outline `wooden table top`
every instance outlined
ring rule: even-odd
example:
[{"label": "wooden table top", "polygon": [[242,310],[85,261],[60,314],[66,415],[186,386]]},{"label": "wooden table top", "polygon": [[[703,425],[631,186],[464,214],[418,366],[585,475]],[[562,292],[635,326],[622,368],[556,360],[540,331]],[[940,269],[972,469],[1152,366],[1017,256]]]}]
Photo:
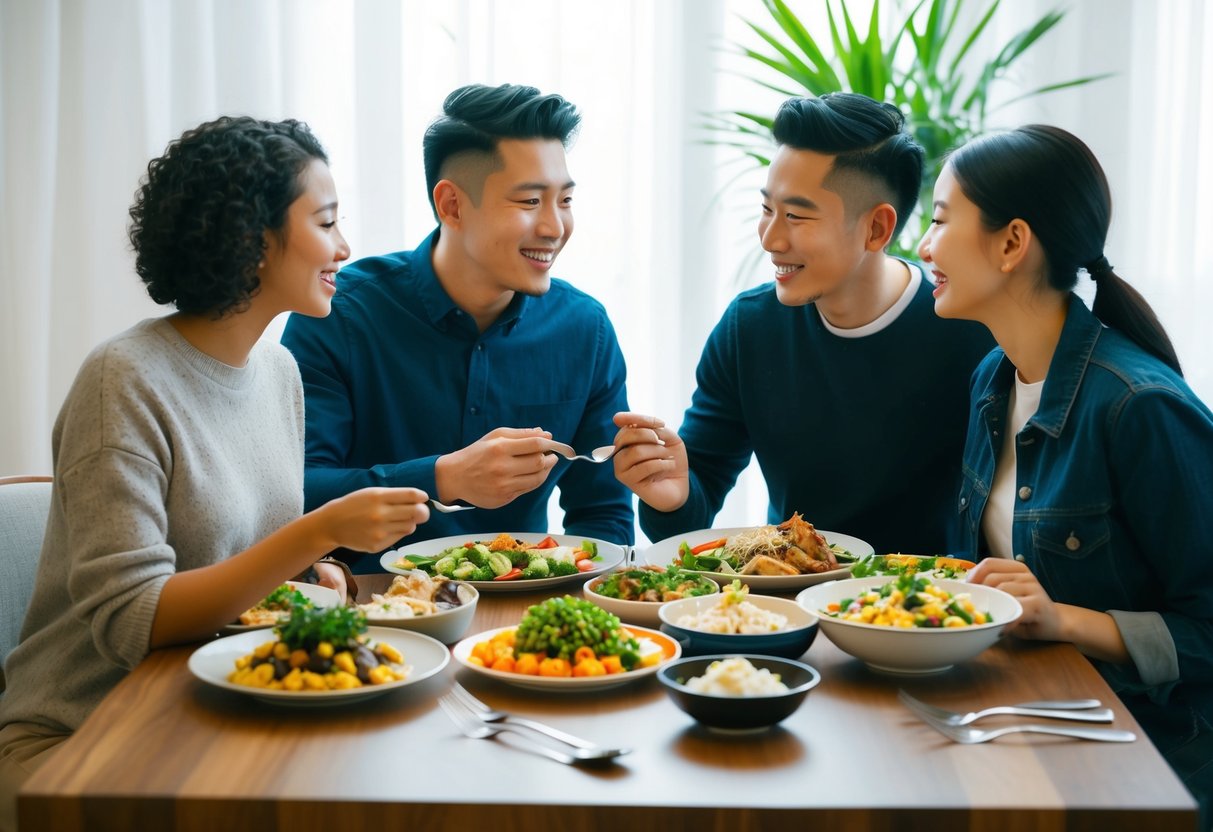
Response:
[{"label": "wooden table top", "polygon": [[[19,803],[23,828],[60,830],[491,829],[495,832],[548,829],[791,829],[1137,830],[1193,830],[1196,805],[1139,727],[1088,661],[1069,645],[1006,641],[943,674],[919,679],[874,674],[819,635],[803,660],[820,670],[823,680],[791,718],[763,735],[725,736],[708,732],[678,709],[653,677],[596,693],[566,694],[519,690],[452,665],[433,678],[361,703],[329,708],[285,708],[202,684],[185,667],[192,648],[156,650],[114,690],[54,759],[25,785]],[[955,745],[914,718],[895,698],[898,686],[939,705],[966,709],[1033,699],[1098,698],[1115,708],[1115,727],[1137,731],[1139,741],[1118,745],[1023,734],[976,746]],[[493,706],[537,718],[601,743],[631,746],[635,751],[602,768],[565,766],[500,742],[460,736],[434,701],[456,679]],[[548,593],[483,593],[469,634],[517,622],[525,608]]]}]

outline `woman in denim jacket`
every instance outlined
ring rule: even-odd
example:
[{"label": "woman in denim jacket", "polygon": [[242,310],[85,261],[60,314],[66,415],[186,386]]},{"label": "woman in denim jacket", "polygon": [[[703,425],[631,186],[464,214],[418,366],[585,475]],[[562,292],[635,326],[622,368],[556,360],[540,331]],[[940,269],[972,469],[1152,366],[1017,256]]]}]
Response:
[{"label": "woman in denim jacket", "polygon": [[[1202,828],[1207,828],[1213,780],[1213,513],[1213,415],[1184,382],[1173,346],[1145,300],[1113,271],[1103,253],[1111,212],[1108,182],[1092,153],[1078,138],[1058,128],[1034,125],[976,140],[953,153],[936,183],[933,221],[918,250],[934,272],[936,314],[984,322],[1000,344],[974,372],[962,491],[958,496],[955,551],[985,557],[969,578],[1016,595],[1025,610],[1014,631],[1024,638],[1072,642],[1095,663],[1202,805]],[[1072,292],[1081,268],[1096,284],[1093,312]]]}]

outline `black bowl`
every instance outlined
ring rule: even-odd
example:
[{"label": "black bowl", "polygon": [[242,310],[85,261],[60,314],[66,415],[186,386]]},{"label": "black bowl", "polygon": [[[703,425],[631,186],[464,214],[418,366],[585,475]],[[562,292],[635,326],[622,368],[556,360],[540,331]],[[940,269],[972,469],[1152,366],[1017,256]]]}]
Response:
[{"label": "black bowl", "polygon": [[[678,707],[709,729],[722,732],[746,732],[764,730],[786,719],[801,705],[811,689],[820,682],[820,674],[813,667],[796,661],[768,656],[732,654],[683,658],[669,663],[660,669],[657,675],[670,697]],[[745,658],[755,667],[779,674],[789,691],[779,694],[755,696],[724,696],[697,692],[688,688],[682,681],[704,675],[710,663],[727,658]]]}]

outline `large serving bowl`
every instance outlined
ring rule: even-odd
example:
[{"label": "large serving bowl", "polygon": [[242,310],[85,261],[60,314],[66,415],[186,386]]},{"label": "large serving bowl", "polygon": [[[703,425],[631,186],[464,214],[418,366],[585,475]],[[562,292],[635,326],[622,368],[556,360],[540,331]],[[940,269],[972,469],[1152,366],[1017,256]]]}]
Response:
[{"label": "large serving bowl", "polygon": [[[468,630],[474,617],[480,595],[476,588],[464,582],[454,582],[461,604],[451,609],[441,609],[433,614],[406,618],[398,618],[379,616],[367,612],[367,621],[370,626],[389,627],[408,630],[426,635],[447,644],[459,641]],[[356,576],[359,587],[358,600],[359,604],[370,602],[372,593],[382,594],[387,590],[395,575],[376,573]]]},{"label": "large serving bowl", "polygon": [[665,687],[672,701],[682,710],[709,729],[722,732],[758,731],[774,726],[789,716],[801,705],[811,689],[820,682],[820,674],[814,668],[796,661],[759,655],[742,656],[758,669],[766,669],[779,676],[789,690],[784,693],[748,696],[730,696],[697,692],[686,686],[687,680],[705,675],[712,662],[738,656],[715,655],[693,658],[685,658],[669,663],[658,671],[658,678]]},{"label": "large serving bowl", "polygon": [[678,622],[685,616],[697,616],[722,602],[719,594],[677,600],[660,605],[658,615],[661,622],[660,630],[680,642],[684,656],[692,657],[720,654],[741,654],[783,657],[793,659],[802,655],[812,643],[818,631],[818,617],[792,600],[778,597],[750,595],[748,601],[761,609],[781,614],[788,619],[787,626],[780,631],[757,634],[735,634],[715,633],[692,628]]},{"label": "large serving bowl", "polygon": [[[658,613],[660,607],[669,601],[652,601],[624,600],[602,595],[596,590],[611,577],[614,572],[594,577],[586,582],[583,588],[584,597],[606,610],[614,614],[623,622],[658,629],[661,623]],[[699,581],[707,591],[706,595],[694,597],[708,597],[719,594],[720,588],[716,582],[698,573],[686,573]]]},{"label": "large serving bowl", "polygon": [[854,598],[897,579],[888,575],[864,578],[836,581],[807,588],[797,595],[796,601],[808,611],[818,613],[821,628],[828,638],[843,651],[859,659],[875,671],[897,674],[928,674],[946,671],[955,664],[973,658],[999,639],[1006,628],[1020,617],[1023,609],[1014,597],[996,588],[954,580],[938,579],[932,582],[951,594],[968,593],[977,609],[992,616],[991,623],[952,628],[901,628],[853,622],[832,617],[825,612],[831,604]]}]

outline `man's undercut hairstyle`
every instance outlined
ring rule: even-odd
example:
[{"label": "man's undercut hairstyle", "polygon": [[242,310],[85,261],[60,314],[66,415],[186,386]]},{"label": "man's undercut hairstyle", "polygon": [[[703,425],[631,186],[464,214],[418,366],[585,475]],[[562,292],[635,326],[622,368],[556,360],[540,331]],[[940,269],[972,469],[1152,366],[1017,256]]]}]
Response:
[{"label": "man's undercut hairstyle", "polygon": [[918,201],[924,169],[925,152],[905,128],[905,116],[896,106],[853,93],[832,93],[817,97],[792,98],[782,104],[775,118],[772,131],[777,144],[834,156],[833,165],[822,185],[840,195],[849,213],[856,216],[883,202],[891,204],[898,214],[893,239],[901,232]]},{"label": "man's undercut hairstyle", "polygon": [[542,94],[534,87],[507,84],[495,87],[476,84],[462,87],[452,92],[444,101],[443,114],[428,127],[423,139],[423,155],[428,195],[437,220],[433,194],[437,182],[446,177],[454,181],[478,204],[485,179],[504,164],[498,151],[498,143],[503,139],[535,139],[558,140],[567,148],[580,122],[580,115],[572,104],[557,94]]}]

